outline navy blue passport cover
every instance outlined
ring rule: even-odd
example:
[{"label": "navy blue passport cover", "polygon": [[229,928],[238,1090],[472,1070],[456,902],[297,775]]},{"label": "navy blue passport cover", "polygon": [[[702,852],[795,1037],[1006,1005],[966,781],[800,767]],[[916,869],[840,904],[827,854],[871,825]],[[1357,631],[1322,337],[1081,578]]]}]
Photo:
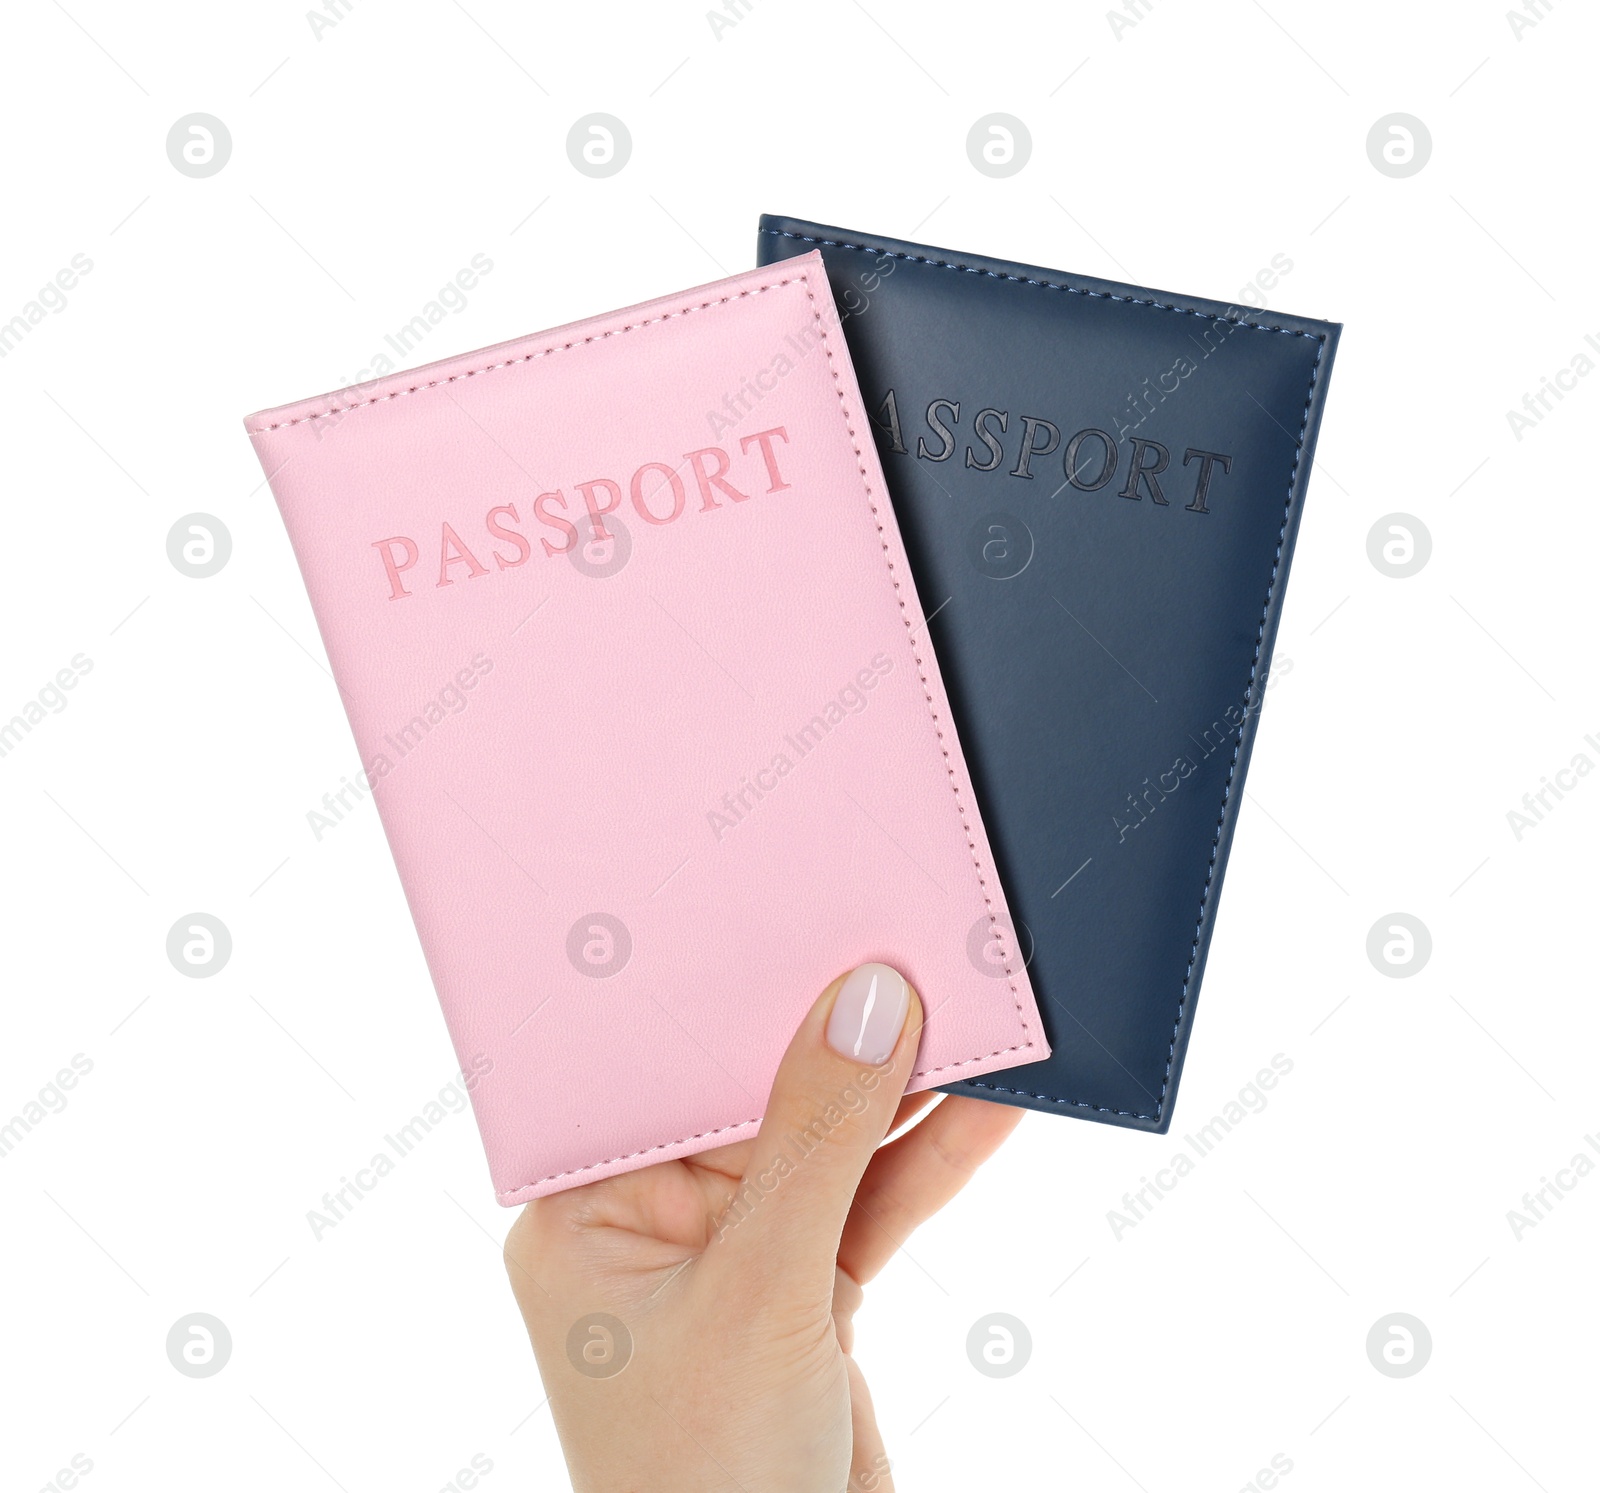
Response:
[{"label": "navy blue passport cover", "polygon": [[[1050,1059],[949,1086],[951,1091],[1160,1133],[1169,1127],[1262,698],[1339,326],[765,215],[758,236],[761,265],[821,248],[970,772],[1053,1049]],[[973,959],[994,957],[974,929]]]}]

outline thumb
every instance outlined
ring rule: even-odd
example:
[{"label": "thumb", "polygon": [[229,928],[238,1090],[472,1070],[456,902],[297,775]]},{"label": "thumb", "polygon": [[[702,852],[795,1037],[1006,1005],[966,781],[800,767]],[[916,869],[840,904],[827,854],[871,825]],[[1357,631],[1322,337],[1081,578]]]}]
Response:
[{"label": "thumb", "polygon": [[715,1252],[731,1262],[751,1258],[804,1292],[831,1296],[840,1237],[862,1175],[890,1126],[915,1064],[922,1023],[922,1003],[907,981],[892,967],[872,962],[834,981],[811,1008],[784,1054],[744,1176],[717,1226]]}]

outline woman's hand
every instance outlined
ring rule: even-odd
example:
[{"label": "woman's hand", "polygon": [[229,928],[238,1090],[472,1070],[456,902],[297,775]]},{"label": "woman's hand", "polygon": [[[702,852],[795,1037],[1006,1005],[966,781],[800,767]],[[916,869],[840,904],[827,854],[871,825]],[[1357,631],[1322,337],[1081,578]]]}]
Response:
[{"label": "woman's hand", "polygon": [[785,1052],[757,1138],[601,1181],[529,1203],[507,1237],[506,1260],[578,1493],[701,1493],[893,1493],[889,1462],[861,1371],[850,1354],[862,1289],[918,1225],[950,1200],[1018,1122],[1020,1110],[947,1096],[909,1131],[879,1148],[887,1134],[930,1106],[933,1094],[903,1097],[917,1049],[923,1015],[917,994],[887,965],[867,965],[832,983],[816,1002]]}]

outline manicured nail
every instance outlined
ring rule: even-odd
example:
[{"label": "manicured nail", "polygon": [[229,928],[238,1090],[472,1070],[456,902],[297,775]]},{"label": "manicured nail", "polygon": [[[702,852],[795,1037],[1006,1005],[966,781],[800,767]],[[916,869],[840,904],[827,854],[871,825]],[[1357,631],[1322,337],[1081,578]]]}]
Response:
[{"label": "manicured nail", "polygon": [[908,987],[899,973],[885,964],[871,963],[857,968],[846,978],[839,991],[825,1032],[828,1045],[841,1055],[872,1065],[881,1065],[891,1058],[902,1030],[908,1006]]}]

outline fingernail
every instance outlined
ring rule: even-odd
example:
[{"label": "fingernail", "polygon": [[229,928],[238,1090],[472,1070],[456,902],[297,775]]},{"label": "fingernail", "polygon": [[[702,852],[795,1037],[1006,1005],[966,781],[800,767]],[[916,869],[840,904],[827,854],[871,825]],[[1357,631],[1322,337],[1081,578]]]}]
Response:
[{"label": "fingernail", "polygon": [[881,1065],[891,1058],[902,1030],[908,1006],[908,987],[899,972],[882,963],[870,963],[857,968],[846,978],[837,995],[825,1034],[828,1045],[840,1055],[872,1065]]}]

